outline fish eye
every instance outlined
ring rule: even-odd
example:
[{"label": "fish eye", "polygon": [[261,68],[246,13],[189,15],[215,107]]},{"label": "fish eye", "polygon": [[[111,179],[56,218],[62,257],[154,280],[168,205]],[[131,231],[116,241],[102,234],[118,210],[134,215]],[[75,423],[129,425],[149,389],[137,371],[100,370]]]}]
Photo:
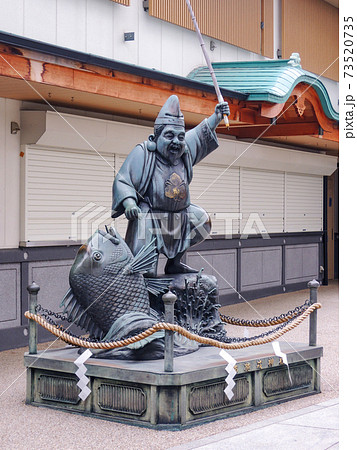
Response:
[{"label": "fish eye", "polygon": [[102,258],[102,254],[99,252],[97,251],[93,253],[93,259],[96,261],[100,261]]}]

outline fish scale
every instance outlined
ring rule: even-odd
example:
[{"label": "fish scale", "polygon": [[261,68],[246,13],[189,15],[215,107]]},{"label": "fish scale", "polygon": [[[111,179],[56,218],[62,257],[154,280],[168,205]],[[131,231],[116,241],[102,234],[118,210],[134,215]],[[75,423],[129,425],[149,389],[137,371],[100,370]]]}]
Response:
[{"label": "fish scale", "polygon": [[79,299],[82,305],[88,308],[88,312],[105,333],[117,318],[126,313],[132,311],[146,312],[148,315],[150,310],[149,303],[149,299],[143,276],[140,274],[123,274],[122,268],[113,280],[113,267],[107,265],[102,276],[98,277],[88,274],[80,274],[72,276],[71,283],[75,296]]}]

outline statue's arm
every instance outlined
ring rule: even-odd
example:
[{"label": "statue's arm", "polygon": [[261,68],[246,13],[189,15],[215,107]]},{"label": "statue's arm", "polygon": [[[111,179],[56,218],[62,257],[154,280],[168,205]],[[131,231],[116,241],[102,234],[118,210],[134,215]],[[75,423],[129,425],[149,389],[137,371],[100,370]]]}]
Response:
[{"label": "statue's arm", "polygon": [[197,164],[199,162],[219,146],[217,137],[215,131],[215,129],[222,119],[224,114],[229,114],[229,107],[227,102],[224,102],[217,105],[216,106],[214,114],[208,118],[203,120],[200,124],[186,133],[186,143],[191,155],[193,164]]},{"label": "statue's arm", "polygon": [[126,159],[115,178],[113,185],[113,194],[112,217],[117,217],[124,213],[129,220],[133,220],[139,216],[140,208],[136,205],[139,201],[139,189],[143,172],[145,157],[141,146],[136,146]]}]

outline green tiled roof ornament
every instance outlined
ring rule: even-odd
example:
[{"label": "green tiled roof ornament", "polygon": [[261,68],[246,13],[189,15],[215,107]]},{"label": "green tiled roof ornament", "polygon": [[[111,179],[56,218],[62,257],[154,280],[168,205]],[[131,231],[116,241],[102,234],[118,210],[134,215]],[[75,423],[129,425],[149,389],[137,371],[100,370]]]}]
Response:
[{"label": "green tiled roof ornament", "polygon": [[[300,83],[311,85],[318,95],[324,112],[328,118],[337,121],[339,120],[339,115],[332,105],[328,92],[320,77],[302,68],[300,54],[294,51],[288,59],[249,61],[218,62],[212,63],[220,88],[236,92],[240,92],[248,95],[247,101],[265,101],[273,103],[284,103],[286,102],[296,86]],[[212,84],[211,76],[207,67],[202,66],[193,70],[188,76],[188,78],[208,84]]]},{"label": "green tiled roof ornament", "polygon": [[289,59],[288,64],[294,67],[298,67],[301,68],[301,59],[299,53],[292,53]]}]

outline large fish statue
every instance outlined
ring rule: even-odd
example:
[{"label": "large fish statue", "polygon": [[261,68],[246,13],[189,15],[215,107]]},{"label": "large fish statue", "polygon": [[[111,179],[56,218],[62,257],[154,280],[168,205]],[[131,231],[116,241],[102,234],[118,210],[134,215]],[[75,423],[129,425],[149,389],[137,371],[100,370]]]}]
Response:
[{"label": "large fish statue", "polygon": [[[158,316],[150,307],[149,292],[158,295],[168,289],[171,279],[158,279],[144,278],[143,274],[151,269],[157,258],[156,246],[154,241],[142,248],[138,254],[134,256],[122,237],[112,227],[105,232],[101,230],[96,231],[86,244],[81,246],[70,271],[69,279],[70,287],[60,306],[67,315],[68,319],[90,334],[91,338],[110,340],[120,339],[137,333],[150,327],[158,321]],[[160,331],[130,347],[134,349],[141,348],[153,340],[163,337],[164,332]]]}]

